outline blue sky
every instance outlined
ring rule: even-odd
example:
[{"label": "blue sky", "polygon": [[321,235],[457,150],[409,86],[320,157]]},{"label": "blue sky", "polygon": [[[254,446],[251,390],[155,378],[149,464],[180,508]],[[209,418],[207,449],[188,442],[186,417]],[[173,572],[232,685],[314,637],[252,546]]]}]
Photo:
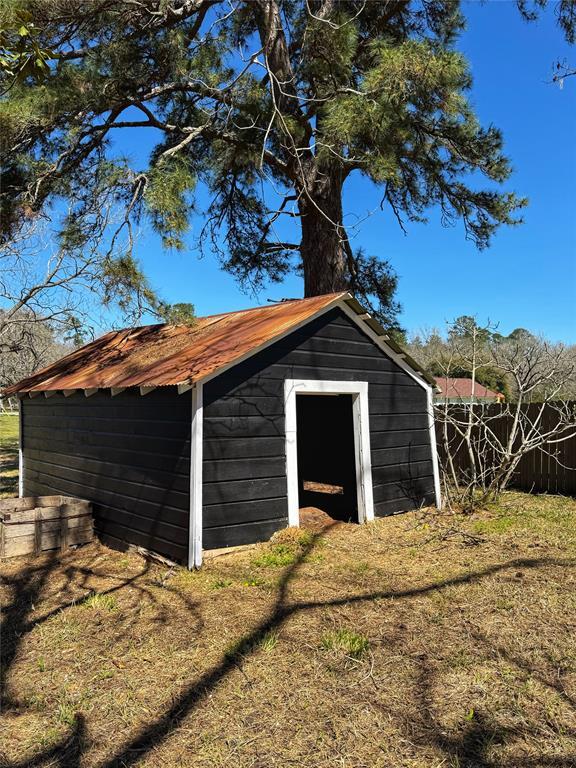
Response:
[{"label": "blue sky", "polygon": [[[499,230],[489,250],[480,252],[464,238],[463,227],[443,228],[438,213],[432,209],[428,225],[410,225],[405,237],[390,214],[377,213],[364,220],[352,244],[389,260],[400,276],[398,297],[403,307],[401,323],[410,332],[439,326],[461,314],[477,315],[480,321],[498,322],[501,334],[522,326],[554,339],[576,344],[576,77],[567,81],[563,90],[550,83],[554,60],[565,57],[576,65],[576,50],[566,45],[550,11],[536,25],[522,22],[514,1],[466,2],[468,28],[458,46],[469,59],[474,79],[471,100],[483,125],[493,123],[503,131],[506,151],[515,170],[507,186],[530,199],[523,226]],[[294,275],[280,285],[272,285],[256,296],[244,294],[230,275],[221,271],[215,258],[208,256],[201,260],[191,251],[182,253],[164,252],[157,237],[144,227],[136,252],[155,289],[169,302],[193,302],[199,315],[264,304],[269,299],[302,296],[302,280]],[[345,191],[345,210],[364,215],[378,207],[379,192],[361,177],[351,178]],[[119,138],[118,149],[139,156],[147,150],[150,138],[133,131]],[[190,243],[203,222],[199,219],[193,223]]]}]

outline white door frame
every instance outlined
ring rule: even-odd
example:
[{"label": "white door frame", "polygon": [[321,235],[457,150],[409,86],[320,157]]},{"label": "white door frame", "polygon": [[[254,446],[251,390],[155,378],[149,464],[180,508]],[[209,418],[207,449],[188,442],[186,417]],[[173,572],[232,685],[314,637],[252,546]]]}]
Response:
[{"label": "white door frame", "polygon": [[371,465],[368,397],[368,382],[306,380],[286,379],[284,389],[285,414],[286,464],[289,526],[299,526],[298,464],[297,459],[297,420],[296,395],[329,395],[348,394],[352,395],[357,493],[358,518],[361,523],[374,519],[374,509]]}]

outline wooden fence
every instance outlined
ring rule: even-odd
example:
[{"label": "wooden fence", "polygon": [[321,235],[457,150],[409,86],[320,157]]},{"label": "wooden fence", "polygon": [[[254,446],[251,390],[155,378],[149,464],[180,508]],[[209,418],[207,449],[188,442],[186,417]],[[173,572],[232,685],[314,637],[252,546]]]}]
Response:
[{"label": "wooden fence", "polygon": [[[535,449],[522,457],[514,476],[511,487],[530,492],[543,492],[566,495],[576,495],[576,433],[568,439],[556,444],[547,444],[541,449]],[[498,404],[474,406],[474,408],[482,409],[491,417],[497,417],[490,421],[490,427],[502,443],[508,439],[512,423],[512,416],[504,412],[498,419],[498,413],[506,407]],[[454,447],[451,451],[453,461],[457,471],[465,473],[469,466],[469,460],[466,450],[456,448],[458,441],[455,428],[448,422],[448,443]],[[552,405],[547,405],[542,416],[542,430],[546,432],[557,424],[559,417],[558,412]],[[436,429],[439,457],[442,464],[447,457],[444,446],[443,424],[436,418]],[[542,405],[532,404],[525,407],[526,416],[531,419]],[[466,414],[465,407],[458,405],[449,406],[453,413]],[[569,405],[576,407],[576,401]]]}]

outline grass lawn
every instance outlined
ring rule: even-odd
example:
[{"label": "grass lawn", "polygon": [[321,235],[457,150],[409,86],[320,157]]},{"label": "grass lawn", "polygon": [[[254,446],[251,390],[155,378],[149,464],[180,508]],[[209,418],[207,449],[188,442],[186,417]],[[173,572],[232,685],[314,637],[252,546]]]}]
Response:
[{"label": "grass lawn", "polygon": [[508,492],[499,506],[466,520],[412,513],[362,526],[338,525],[315,537],[288,529],[276,542],[214,558],[198,573],[172,569],[93,544],[64,555],[2,563],[4,703],[0,763],[7,766],[163,766],[225,767],[315,766],[329,768],[518,768],[576,766],[576,500]]},{"label": "grass lawn", "polygon": [[18,414],[0,414],[0,498],[15,495],[18,485],[18,437],[19,419]]}]

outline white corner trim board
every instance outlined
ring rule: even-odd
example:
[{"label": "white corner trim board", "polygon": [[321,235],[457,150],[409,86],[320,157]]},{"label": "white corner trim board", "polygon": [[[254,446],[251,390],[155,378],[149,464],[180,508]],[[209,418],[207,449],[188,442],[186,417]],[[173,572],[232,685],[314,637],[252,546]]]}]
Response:
[{"label": "white corner trim board", "polygon": [[287,490],[288,498],[288,526],[299,526],[298,470],[297,453],[297,416],[296,395],[329,395],[348,394],[352,395],[358,510],[359,522],[365,522],[374,519],[374,512],[368,413],[368,382],[305,380],[286,379],[284,389],[286,457]]},{"label": "white corner trim board", "polygon": [[435,498],[436,507],[440,510],[442,505],[438,458],[434,415],[433,400],[433,393],[430,387],[427,396],[427,404],[429,429],[430,445],[432,457],[434,482]]},{"label": "white corner trim board", "polygon": [[19,413],[18,411],[19,425],[19,477],[18,475],[19,483],[19,498],[23,498],[24,480],[24,465],[23,442],[23,406],[22,399],[19,397],[18,402]]},{"label": "white corner trim board", "polygon": [[192,387],[192,405],[190,451],[190,508],[188,554],[188,569],[199,568],[202,564],[202,495],[203,473],[202,469],[203,451],[203,386],[201,382]]}]

